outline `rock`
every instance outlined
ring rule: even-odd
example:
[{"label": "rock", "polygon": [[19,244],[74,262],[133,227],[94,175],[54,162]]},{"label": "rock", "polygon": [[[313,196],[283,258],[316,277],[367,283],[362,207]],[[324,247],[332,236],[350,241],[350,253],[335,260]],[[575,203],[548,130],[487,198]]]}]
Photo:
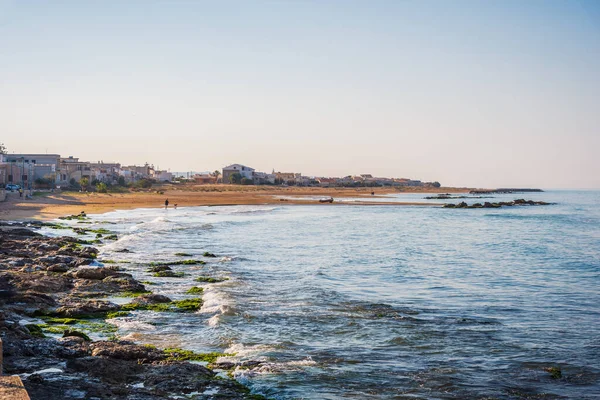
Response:
[{"label": "rock", "polygon": [[162,360],[166,358],[162,351],[150,346],[143,346],[124,341],[116,342],[103,341],[101,342],[94,342],[90,347],[92,351],[91,355],[95,357],[105,357],[123,360],[131,360],[148,362]]},{"label": "rock", "polygon": [[[203,392],[212,383],[215,373],[203,366],[196,364],[192,364],[181,362],[157,365],[147,371],[144,381],[146,386],[165,393],[182,392],[186,393],[195,392]],[[242,398],[237,396],[224,398]],[[236,383],[231,382],[232,386]]]},{"label": "rock", "polygon": [[86,341],[91,342],[91,340],[88,335],[82,332],[76,330],[68,329],[63,332],[63,338],[68,337],[78,337]]},{"label": "rock", "polygon": [[148,295],[143,295],[135,298],[132,302],[136,304],[140,304],[144,305],[164,303],[170,303],[172,300],[166,296],[157,294],[146,294]]},{"label": "rock", "polygon": [[118,271],[113,268],[107,267],[84,267],[71,272],[69,275],[79,279],[102,280],[110,276],[124,277],[125,276],[131,277],[131,275],[123,273]]},{"label": "rock", "polygon": [[44,273],[31,273],[33,274],[21,275],[17,274],[13,275],[12,284],[17,288],[23,291],[33,291],[43,293],[54,293],[63,292],[73,287],[72,280],[67,277],[60,275],[47,275]]},{"label": "rock", "polygon": [[73,317],[95,315],[118,310],[119,306],[111,302],[99,300],[89,300],[87,301],[76,301],[70,302],[57,309],[55,313],[62,316],[69,317]]},{"label": "rock", "polygon": [[64,263],[59,263],[61,264],[56,264],[52,265],[47,268],[47,271],[51,272],[55,272],[62,273],[66,272],[69,270],[69,266],[68,265]]},{"label": "rock", "polygon": [[33,266],[28,266],[24,267],[19,271],[27,273],[37,272],[45,270],[46,269],[42,266],[38,265],[31,265]]},{"label": "rock", "polygon": [[81,372],[110,384],[119,384],[132,383],[139,380],[138,376],[145,368],[136,362],[132,362],[122,359],[106,357],[91,356],[67,361],[67,368],[77,372]]},{"label": "rock", "polygon": [[160,266],[152,266],[146,270],[148,271],[146,272],[154,272],[154,273],[166,271],[171,271],[172,269],[171,267],[163,265],[158,265]]}]

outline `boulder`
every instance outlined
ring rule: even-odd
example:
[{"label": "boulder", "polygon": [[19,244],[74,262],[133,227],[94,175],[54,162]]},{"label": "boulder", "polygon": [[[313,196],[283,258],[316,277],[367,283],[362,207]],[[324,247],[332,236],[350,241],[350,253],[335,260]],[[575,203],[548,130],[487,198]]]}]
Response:
[{"label": "boulder", "polygon": [[86,301],[69,301],[61,307],[56,310],[56,314],[67,317],[73,317],[95,315],[118,310],[119,306],[111,302],[99,300],[90,300]]},{"label": "boulder", "polygon": [[95,357],[105,357],[123,360],[147,361],[148,362],[162,360],[166,357],[163,352],[151,346],[144,346],[124,341],[118,342],[102,341],[100,342],[95,342],[90,345],[91,350],[91,355]]},{"label": "boulder", "polygon": [[157,294],[146,294],[148,295],[143,295],[135,298],[132,302],[132,303],[144,305],[156,304],[165,303],[170,303],[172,300],[166,296]]}]

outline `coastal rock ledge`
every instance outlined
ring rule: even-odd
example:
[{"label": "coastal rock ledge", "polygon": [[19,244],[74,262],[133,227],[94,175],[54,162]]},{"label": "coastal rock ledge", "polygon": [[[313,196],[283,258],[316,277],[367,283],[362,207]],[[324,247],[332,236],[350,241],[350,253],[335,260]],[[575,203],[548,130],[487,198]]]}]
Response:
[{"label": "coastal rock ledge", "polygon": [[[113,267],[90,267],[99,251],[75,238],[64,237],[52,238],[42,236],[28,229],[0,225],[0,336],[3,342],[3,374],[20,376],[32,400],[108,399],[149,400],[181,398],[194,399],[216,398],[223,399],[263,399],[263,396],[251,394],[248,388],[232,379],[224,379],[205,366],[176,359],[166,351],[154,347],[121,340],[92,342],[84,333],[69,329],[62,338],[46,337],[39,324],[52,318],[61,320],[68,325],[71,318],[106,318],[107,314],[118,310],[119,306],[110,302],[89,298],[131,290],[143,292],[146,287],[131,276]],[[135,301],[145,304],[168,302],[169,298],[158,295],[146,294]]]}]

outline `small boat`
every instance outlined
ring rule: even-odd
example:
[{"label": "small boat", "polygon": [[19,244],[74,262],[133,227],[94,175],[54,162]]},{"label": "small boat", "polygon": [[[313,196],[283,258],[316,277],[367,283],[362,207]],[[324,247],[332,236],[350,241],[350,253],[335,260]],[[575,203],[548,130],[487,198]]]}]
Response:
[{"label": "small boat", "polygon": [[319,202],[322,203],[333,203],[334,199],[331,197],[327,199],[319,199]]}]

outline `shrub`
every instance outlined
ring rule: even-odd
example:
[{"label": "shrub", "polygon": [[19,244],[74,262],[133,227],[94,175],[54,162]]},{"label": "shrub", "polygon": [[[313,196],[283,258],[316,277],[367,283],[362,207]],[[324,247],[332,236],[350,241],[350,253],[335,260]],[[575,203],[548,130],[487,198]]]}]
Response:
[{"label": "shrub", "polygon": [[100,182],[96,184],[96,188],[97,192],[102,193],[106,193],[108,192],[108,188],[106,184],[102,182]]},{"label": "shrub", "polygon": [[242,176],[239,172],[235,172],[229,176],[229,180],[231,184],[240,184],[242,181]]}]

